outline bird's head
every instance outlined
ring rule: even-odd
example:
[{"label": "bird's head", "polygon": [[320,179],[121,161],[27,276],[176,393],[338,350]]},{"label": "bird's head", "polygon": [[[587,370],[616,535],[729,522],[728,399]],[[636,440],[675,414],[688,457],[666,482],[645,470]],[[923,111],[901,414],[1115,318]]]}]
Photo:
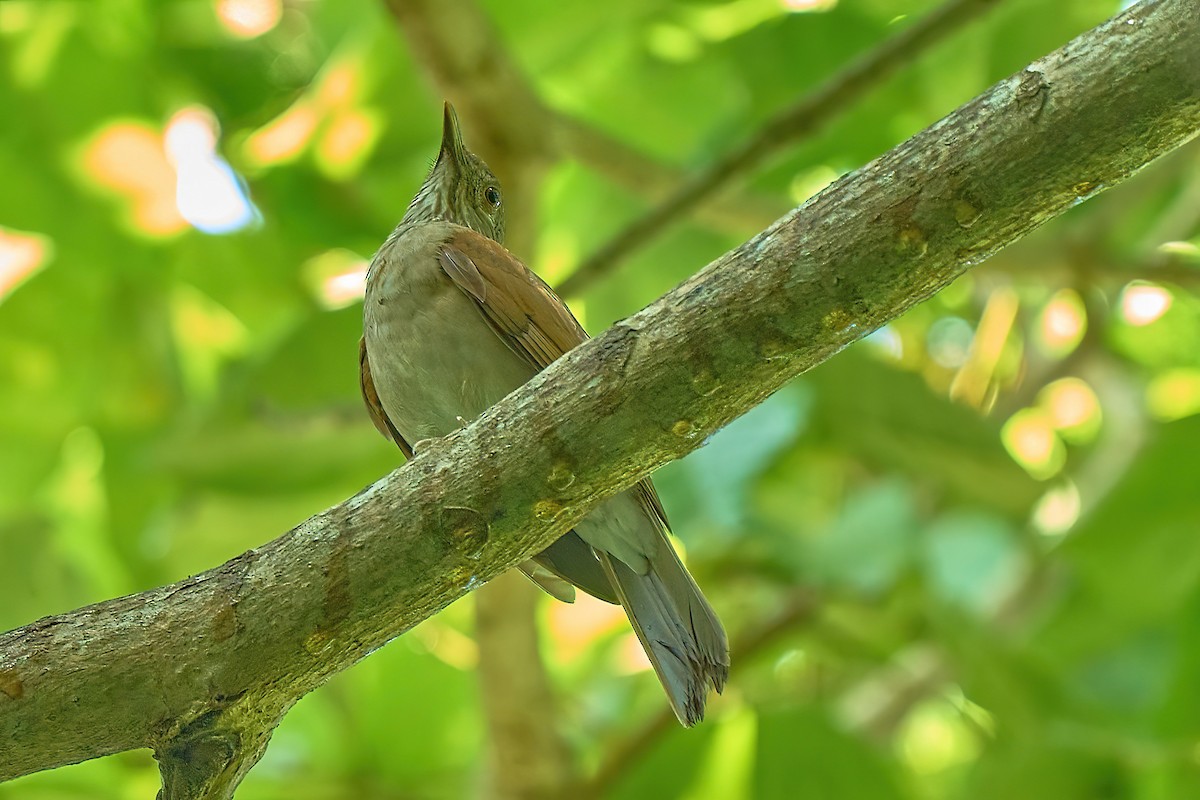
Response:
[{"label": "bird's head", "polygon": [[499,182],[483,160],[465,148],[456,114],[450,103],[444,103],[444,124],[441,148],[430,173],[409,206],[404,218],[403,223],[443,220],[468,227],[498,242],[503,242],[504,230],[504,210]]}]

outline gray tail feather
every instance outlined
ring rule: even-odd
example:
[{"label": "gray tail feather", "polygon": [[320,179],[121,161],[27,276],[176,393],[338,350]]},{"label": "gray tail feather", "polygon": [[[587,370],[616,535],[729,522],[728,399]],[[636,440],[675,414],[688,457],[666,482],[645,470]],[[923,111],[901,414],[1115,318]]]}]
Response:
[{"label": "gray tail feather", "polygon": [[727,636],[718,618],[664,536],[646,574],[638,574],[618,559],[598,550],[596,554],[616,589],[621,603],[666,692],[673,710],[681,723],[689,728],[703,719],[709,685],[719,694],[725,685],[730,663]]}]

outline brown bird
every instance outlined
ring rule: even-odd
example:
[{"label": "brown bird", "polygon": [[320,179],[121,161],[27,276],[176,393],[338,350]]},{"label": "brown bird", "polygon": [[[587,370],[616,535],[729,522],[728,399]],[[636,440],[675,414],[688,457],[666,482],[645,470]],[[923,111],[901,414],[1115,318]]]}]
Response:
[{"label": "brown bird", "polygon": [[[375,256],[368,272],[364,312],[364,335],[360,343],[360,380],[364,399],[375,426],[411,459],[413,443],[450,433],[476,417],[588,337],[585,331],[553,291],[503,246],[504,206],[498,181],[483,161],[464,148],[456,115],[447,102],[440,154],[403,218]],[[562,601],[573,602],[577,587],[600,599],[623,606],[682,724],[689,727],[703,718],[708,686],[720,693],[728,676],[729,648],[723,626],[666,538],[667,518],[651,481],[646,480],[600,504],[573,529],[520,568],[531,580]]]}]

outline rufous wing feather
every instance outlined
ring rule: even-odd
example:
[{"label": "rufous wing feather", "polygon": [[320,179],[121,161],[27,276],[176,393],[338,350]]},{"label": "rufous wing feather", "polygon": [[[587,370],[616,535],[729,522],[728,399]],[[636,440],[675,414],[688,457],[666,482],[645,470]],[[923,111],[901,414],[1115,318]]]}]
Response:
[{"label": "rufous wing feather", "polygon": [[360,338],[359,354],[360,370],[360,390],[369,415],[376,428],[387,438],[393,441],[405,455],[406,459],[411,459],[413,455],[412,447],[397,430],[387,415],[382,405],[372,377],[369,361],[365,336]]}]

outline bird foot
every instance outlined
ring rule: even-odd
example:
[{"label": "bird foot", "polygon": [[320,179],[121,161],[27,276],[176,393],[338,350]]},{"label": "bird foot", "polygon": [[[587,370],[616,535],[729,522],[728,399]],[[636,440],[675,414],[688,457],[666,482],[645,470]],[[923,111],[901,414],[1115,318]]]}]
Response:
[{"label": "bird foot", "polygon": [[[414,457],[422,451],[439,441],[445,437],[430,437],[418,440],[412,444],[412,448]],[[461,416],[456,416],[455,418],[460,430],[468,426],[470,421]]]}]

